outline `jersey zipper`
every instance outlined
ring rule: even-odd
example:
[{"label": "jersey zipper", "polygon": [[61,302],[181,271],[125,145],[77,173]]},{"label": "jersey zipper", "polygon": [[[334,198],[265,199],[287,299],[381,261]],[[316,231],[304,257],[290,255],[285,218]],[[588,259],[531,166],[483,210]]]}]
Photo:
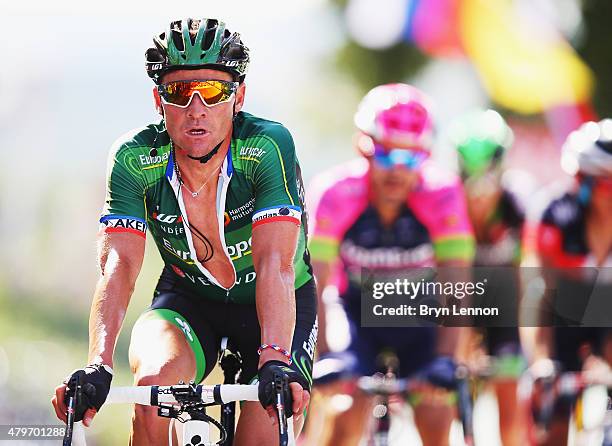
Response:
[{"label": "jersey zipper", "polygon": [[[216,203],[217,215],[218,221],[219,235],[224,252],[232,268],[234,276],[234,281],[229,288],[225,288],[226,292],[226,303],[230,300],[229,295],[231,289],[235,286],[237,279],[237,273],[234,265],[226,245],[224,229],[225,227],[225,218],[224,218],[227,193],[233,172],[232,159],[231,161],[232,151],[231,141],[230,146],[222,168],[221,176],[222,184],[218,187]],[[230,166],[232,166],[232,171],[229,173]]]},{"label": "jersey zipper", "polygon": [[215,203],[217,210],[217,214],[220,240],[226,256],[232,268],[234,275],[234,283],[228,288],[223,287],[216,279],[200,262],[195,254],[195,247],[191,233],[188,228],[189,224],[186,209],[182,197],[179,193],[180,185],[175,173],[172,173],[172,177],[168,177],[169,181],[177,199],[183,218],[183,226],[185,234],[190,251],[191,258],[196,266],[212,284],[226,291],[226,296],[225,303],[229,302],[229,294],[231,289],[235,286],[237,278],[237,274],[226,245],[224,233],[224,212],[227,192],[232,175],[232,173],[226,174],[228,167],[231,163],[231,142],[227,155],[223,164],[221,173],[219,174],[221,182],[218,186]]}]

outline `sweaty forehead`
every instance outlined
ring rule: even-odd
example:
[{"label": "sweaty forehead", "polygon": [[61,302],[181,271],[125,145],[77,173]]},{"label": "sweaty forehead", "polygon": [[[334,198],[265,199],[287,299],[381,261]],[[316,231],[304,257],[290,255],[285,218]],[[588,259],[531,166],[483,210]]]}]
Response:
[{"label": "sweaty forehead", "polygon": [[231,74],[220,70],[210,69],[196,69],[192,70],[178,70],[172,71],[164,75],[162,79],[162,83],[184,80],[192,80],[196,79],[205,80],[222,80],[231,81],[233,80]]}]

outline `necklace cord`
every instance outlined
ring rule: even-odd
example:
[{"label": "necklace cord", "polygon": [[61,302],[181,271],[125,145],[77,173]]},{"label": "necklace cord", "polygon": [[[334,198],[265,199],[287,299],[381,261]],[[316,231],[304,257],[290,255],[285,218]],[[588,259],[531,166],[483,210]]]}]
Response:
[{"label": "necklace cord", "polygon": [[[179,205],[179,212],[181,215],[183,221],[192,234],[196,237],[203,243],[205,250],[205,256],[201,259],[197,259],[202,265],[213,258],[214,252],[213,246],[209,239],[199,230],[194,226],[188,223],[188,221],[183,214]],[[179,188],[177,198],[177,200],[180,200],[180,196],[182,192],[181,186],[183,186],[184,182],[180,174],[174,145],[171,141],[171,147],[174,164],[175,173],[179,182]],[[196,256],[197,258],[197,251]]]}]

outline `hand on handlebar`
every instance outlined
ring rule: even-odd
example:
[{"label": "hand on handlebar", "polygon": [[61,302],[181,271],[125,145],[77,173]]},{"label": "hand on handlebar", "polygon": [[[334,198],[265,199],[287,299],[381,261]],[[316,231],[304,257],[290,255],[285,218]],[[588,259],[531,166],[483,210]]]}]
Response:
[{"label": "hand on handlebar", "polygon": [[74,421],[79,421],[83,420],[84,426],[89,426],[94,416],[98,412],[105,401],[109,391],[112,378],[112,368],[97,364],[93,364],[74,371],[64,380],[63,384],[57,387],[52,402],[58,419],[67,422],[67,417],[68,403],[71,397],[78,393],[79,397],[74,408]]},{"label": "hand on handlebar", "polygon": [[277,418],[275,407],[277,403],[276,399],[275,376],[279,376],[288,380],[288,387],[283,388],[284,411],[286,417],[299,414],[307,407],[310,396],[308,382],[298,373],[288,367],[284,362],[276,360],[271,360],[263,364],[258,373],[259,381],[259,389],[258,391],[259,401],[276,424]]}]

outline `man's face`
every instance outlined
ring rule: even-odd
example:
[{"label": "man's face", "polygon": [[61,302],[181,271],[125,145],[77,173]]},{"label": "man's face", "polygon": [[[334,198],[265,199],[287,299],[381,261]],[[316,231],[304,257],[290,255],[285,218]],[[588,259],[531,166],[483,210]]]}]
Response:
[{"label": "man's face", "polygon": [[502,192],[500,183],[501,181],[501,169],[491,169],[483,173],[471,176],[464,180],[464,189],[466,193],[468,207],[472,215],[489,215],[497,205]]},{"label": "man's face", "polygon": [[409,194],[417,186],[419,177],[418,170],[413,170],[403,166],[395,166],[388,168],[383,167],[373,158],[369,158],[370,168],[370,177],[373,191],[377,198],[380,200],[399,205],[405,202]]},{"label": "man's face", "polygon": [[[205,155],[230,134],[232,126],[233,114],[241,109],[244,101],[245,87],[242,83],[238,88],[234,98],[227,102],[210,107],[205,104],[198,94],[194,94],[189,105],[185,108],[178,107],[171,104],[162,104],[167,131],[176,147],[185,150],[187,154],[196,157]],[[189,80],[217,80],[232,81],[232,76],[228,73],[222,71],[210,69],[199,69],[197,70],[179,70],[170,72],[163,77],[162,84],[174,81]]]}]

